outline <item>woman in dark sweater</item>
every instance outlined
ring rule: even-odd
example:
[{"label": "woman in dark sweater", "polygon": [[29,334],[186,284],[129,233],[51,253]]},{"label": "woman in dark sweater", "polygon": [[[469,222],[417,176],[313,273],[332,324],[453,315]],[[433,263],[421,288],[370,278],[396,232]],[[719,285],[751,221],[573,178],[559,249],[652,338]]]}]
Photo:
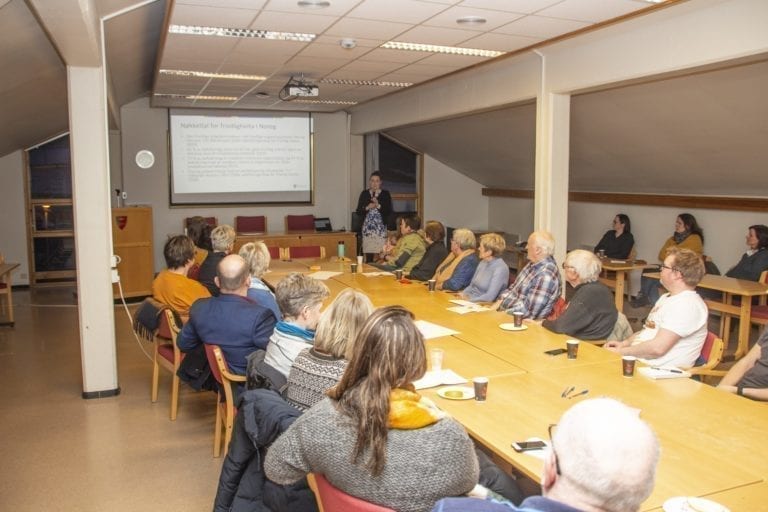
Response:
[{"label": "woman in dark sweater", "polygon": [[432,278],[438,266],[448,255],[448,251],[444,243],[445,229],[442,223],[438,221],[428,221],[425,227],[425,238],[428,244],[426,251],[420,262],[415,265],[407,277],[415,280],[426,281]]},{"label": "woman in dark sweater", "polygon": [[613,229],[606,232],[595,247],[594,252],[604,251],[606,257],[616,259],[628,259],[635,242],[631,230],[631,223],[629,217],[625,214],[621,213],[616,215],[613,221]]},{"label": "woman in dark sweater", "polygon": [[754,225],[749,227],[746,239],[748,249],[743,255],[740,261],[726,273],[726,276],[734,278],[754,281],[758,281],[763,271],[768,270],[768,227],[764,225]]},{"label": "woman in dark sweater", "polygon": [[575,288],[575,292],[568,303],[564,312],[555,320],[544,320],[542,325],[553,332],[562,333],[584,340],[596,340],[605,339],[611,332],[617,320],[618,314],[613,296],[609,288],[597,280],[601,270],[601,262],[594,254],[584,250],[574,250],[567,254],[566,259],[563,265],[565,278],[569,284]]}]

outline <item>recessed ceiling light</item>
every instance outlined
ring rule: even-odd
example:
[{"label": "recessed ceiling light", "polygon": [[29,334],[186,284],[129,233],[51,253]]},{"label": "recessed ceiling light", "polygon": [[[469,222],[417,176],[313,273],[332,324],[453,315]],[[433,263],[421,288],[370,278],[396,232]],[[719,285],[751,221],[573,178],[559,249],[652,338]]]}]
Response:
[{"label": "recessed ceiling light", "polygon": [[168,31],[172,34],[211,36],[225,37],[256,38],[275,40],[281,40],[305,42],[311,42],[316,38],[316,34],[306,33],[283,32],[237,28],[196,26],[180,25],[170,25]]},{"label": "recessed ceiling light", "polygon": [[155,93],[154,96],[159,98],[174,99],[198,100],[213,101],[235,101],[239,98],[236,96],[218,96],[196,95],[172,94]]},{"label": "recessed ceiling light", "polygon": [[300,0],[296,3],[299,7],[309,9],[320,9],[329,7],[331,5],[329,1],[321,0]]},{"label": "recessed ceiling light", "polygon": [[484,17],[471,15],[469,16],[464,16],[456,20],[456,24],[467,26],[475,26],[485,24],[487,21]]},{"label": "recessed ceiling light", "polygon": [[430,52],[435,53],[484,57],[496,57],[505,53],[505,52],[489,50],[455,47],[434,45],[393,41],[392,41],[381,44],[381,48],[402,50]]},{"label": "recessed ceiling light", "polygon": [[325,83],[339,85],[367,86],[388,87],[409,87],[414,83],[383,81],[347,79],[327,78],[320,80],[320,83]]},{"label": "recessed ceiling light", "polygon": [[291,101],[291,103],[316,104],[327,104],[348,105],[355,105],[359,102],[354,101],[332,100],[312,100],[296,99]]},{"label": "recessed ceiling light", "polygon": [[164,75],[183,76],[187,76],[201,78],[233,79],[238,80],[247,80],[262,81],[266,79],[266,76],[251,75],[220,73],[214,73],[197,71],[183,70],[172,70],[162,69],[158,72]]}]

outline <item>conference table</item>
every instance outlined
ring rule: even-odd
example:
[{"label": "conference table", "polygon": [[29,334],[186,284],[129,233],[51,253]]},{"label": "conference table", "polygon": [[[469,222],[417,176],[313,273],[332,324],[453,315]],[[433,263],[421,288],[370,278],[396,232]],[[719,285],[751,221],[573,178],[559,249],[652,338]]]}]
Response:
[{"label": "conference table", "polygon": [[[349,261],[310,261],[300,263],[275,262],[264,280],[274,287],[279,279],[302,264],[309,275],[319,271],[339,273],[325,279],[333,296],[348,286],[365,292],[377,306],[399,304],[413,311],[418,321],[425,321],[453,330],[453,334],[426,339],[426,347],[444,349],[443,366],[470,380],[476,376],[489,377],[487,401],[444,399],[437,394],[440,387],[425,389],[421,393],[463,424],[473,439],[520,473],[539,481],[543,460],[528,453],[517,453],[511,447],[511,442],[536,437],[546,440],[548,426],[555,423],[570,406],[586,398],[610,396],[638,410],[641,417],[650,424],[658,436],[662,448],[654,491],[642,506],[642,510],[659,510],[666,500],[675,496],[708,497],[729,506],[732,512],[760,510],[768,497],[768,443],[762,442],[768,422],[768,406],[730,394],[687,378],[653,380],[638,374],[630,378],[622,377],[620,356],[588,343],[580,343],[577,359],[568,359],[565,354],[550,356],[544,351],[565,347],[567,336],[551,333],[536,323],[526,323],[526,329],[519,331],[502,330],[498,325],[512,321],[504,312],[488,310],[460,314],[448,310],[456,296],[442,291],[429,292],[421,282],[395,279],[392,275],[366,275],[377,270],[365,265],[363,273],[351,274]],[[560,395],[572,385],[574,389],[570,399]],[[587,389],[584,395],[572,396]]]},{"label": "conference table", "polygon": [[615,304],[618,311],[623,312],[624,297],[628,273],[635,270],[648,268],[655,265],[649,265],[645,260],[621,260],[601,258],[602,269],[608,271],[615,273],[614,277],[600,277],[600,281],[604,284],[614,289],[615,295]]},{"label": "conference table", "polygon": [[[737,345],[735,356],[737,360],[745,355],[749,348],[750,322],[752,303],[752,298],[768,294],[768,287],[763,283],[727,277],[719,275],[705,274],[696,287],[721,292],[722,296],[721,301],[704,298],[709,310],[723,313],[723,319],[720,325],[720,334],[727,350],[729,344],[731,316],[737,316],[739,320],[739,327]],[[648,277],[660,279],[660,273],[648,273]],[[740,303],[734,304],[734,297],[739,297]]]}]

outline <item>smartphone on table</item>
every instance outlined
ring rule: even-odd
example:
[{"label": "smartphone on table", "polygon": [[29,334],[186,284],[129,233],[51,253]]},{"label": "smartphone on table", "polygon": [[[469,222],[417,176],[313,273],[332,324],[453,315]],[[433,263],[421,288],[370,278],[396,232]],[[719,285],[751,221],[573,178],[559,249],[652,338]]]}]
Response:
[{"label": "smartphone on table", "polygon": [[521,452],[544,449],[547,445],[544,441],[519,441],[517,442],[513,442],[511,446],[516,452]]},{"label": "smartphone on table", "polygon": [[557,348],[559,349],[554,349],[543,352],[548,355],[553,356],[559,355],[567,352],[567,350],[563,348]]}]

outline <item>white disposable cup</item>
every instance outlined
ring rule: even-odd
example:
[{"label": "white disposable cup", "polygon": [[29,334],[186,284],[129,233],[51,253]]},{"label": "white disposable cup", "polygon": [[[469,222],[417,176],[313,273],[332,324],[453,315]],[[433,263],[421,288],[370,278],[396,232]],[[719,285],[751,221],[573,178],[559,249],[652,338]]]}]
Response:
[{"label": "white disposable cup", "polygon": [[442,370],[442,366],[444,355],[444,350],[439,348],[434,348],[430,350],[430,355],[431,371],[438,371]]},{"label": "white disposable cup", "polygon": [[359,256],[357,256],[357,271],[358,273],[362,273],[363,269],[363,256],[361,255]]}]

